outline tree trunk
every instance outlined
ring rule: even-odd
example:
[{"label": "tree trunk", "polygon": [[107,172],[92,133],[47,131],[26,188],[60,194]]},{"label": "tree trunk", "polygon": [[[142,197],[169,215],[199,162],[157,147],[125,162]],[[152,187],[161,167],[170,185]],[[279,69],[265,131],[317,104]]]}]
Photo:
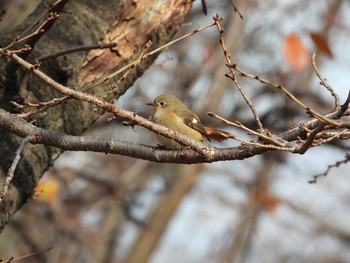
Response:
[{"label": "tree trunk", "polygon": [[[182,0],[161,1],[157,0],[134,1],[130,0],[125,1],[117,0],[104,1],[98,0],[77,0],[73,1],[61,1],[51,9],[60,13],[59,18],[48,22],[44,32],[16,45],[16,49],[22,47],[27,42],[33,49],[20,55],[33,64],[37,58],[76,46],[95,44],[99,42],[116,42],[116,48],[91,50],[86,57],[86,51],[72,53],[46,60],[40,65],[40,69],[58,82],[75,89],[83,89],[138,58],[149,40],[153,43],[150,49],[154,49],[169,41],[183,22],[185,16],[192,6],[192,1]],[[14,214],[32,195],[34,187],[43,174],[60,154],[60,150],[49,146],[26,144],[22,156],[6,196],[0,206],[0,232]],[[47,101],[62,96],[28,72],[21,70],[15,63],[0,57],[1,62],[0,75],[0,107],[15,114],[18,110],[9,101],[15,101],[19,103]],[[46,129],[63,132],[68,134],[79,135],[89,127],[103,113],[94,106],[84,102],[69,100],[65,103],[49,108],[43,113],[33,115],[26,121],[33,121],[35,125]],[[15,155],[20,139],[0,129],[0,189],[2,189],[6,175]],[[44,1],[38,7],[19,27],[0,38],[1,47],[5,47],[23,31],[34,23],[53,1]],[[114,93],[114,99],[118,99],[147,68],[154,61],[155,55],[145,59],[120,82]],[[100,97],[104,97],[112,85],[107,83],[88,90],[88,92]],[[115,79],[121,78],[120,73]]]}]

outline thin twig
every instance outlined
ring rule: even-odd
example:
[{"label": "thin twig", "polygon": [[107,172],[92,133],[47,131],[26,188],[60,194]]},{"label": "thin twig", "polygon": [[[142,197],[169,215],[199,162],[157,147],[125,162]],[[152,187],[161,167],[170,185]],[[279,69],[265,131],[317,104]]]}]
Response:
[{"label": "thin twig", "polygon": [[327,143],[335,139],[346,140],[350,139],[350,130],[346,128],[344,128],[344,129],[340,131],[337,129],[328,129],[317,135],[317,139],[322,141],[321,144]]},{"label": "thin twig", "polygon": [[[295,140],[298,135],[299,137],[300,133],[300,129],[304,129],[304,131],[306,126],[309,131],[307,132],[311,132],[310,129],[312,130],[316,128],[319,124],[320,122],[318,119],[314,118],[315,119],[308,120],[300,124],[295,126],[280,134],[281,137],[288,141]],[[341,105],[339,109],[325,115],[328,119],[337,120],[344,116],[349,116],[350,114],[349,108],[350,100],[350,90],[349,92],[346,101]],[[344,123],[344,120],[343,122],[340,123]]]},{"label": "thin twig", "polygon": [[32,110],[28,112],[16,114],[17,117],[24,118],[28,118],[32,116],[33,115],[47,111],[48,108],[56,106],[65,102],[72,98],[69,96],[64,96],[60,98],[55,98],[51,100],[43,102],[35,103],[33,103],[29,102],[22,105],[14,101],[11,101],[11,104],[20,109],[22,109],[26,107],[36,107],[37,109]]},{"label": "thin twig", "polygon": [[0,263],[10,263],[20,260],[26,259],[48,251],[52,249],[54,247],[49,247],[49,248],[41,250],[41,251],[30,253],[27,254],[22,256],[11,256],[8,260],[2,261],[2,259],[0,259]]},{"label": "thin twig", "polygon": [[79,46],[70,48],[63,50],[44,56],[42,56],[34,60],[35,61],[42,61],[57,57],[67,54],[76,52],[81,51],[83,51],[95,49],[101,49],[112,48],[116,46],[116,43],[99,43],[101,44],[85,45]]},{"label": "thin twig", "polygon": [[[192,31],[186,34],[155,49],[145,54],[142,58],[142,60],[144,60],[151,56],[176,43],[186,38],[204,30],[215,25],[215,22],[214,22],[207,25]],[[96,83],[92,85],[87,87],[85,90],[89,90],[98,86],[108,81],[112,78],[125,71],[129,69],[130,68],[134,68],[138,63],[139,65],[139,59],[137,59],[132,62],[112,73]]]},{"label": "thin twig", "polygon": [[323,144],[328,143],[336,139],[344,137],[342,136],[347,134],[345,133],[349,133],[349,130],[346,128],[340,131],[338,131],[332,134],[333,133],[328,133],[328,135],[323,132],[324,133],[320,134],[320,137],[325,135],[326,136],[328,137],[321,139],[320,145],[321,144]]},{"label": "thin twig", "polygon": [[347,163],[350,161],[350,154],[348,153],[347,153],[344,160],[338,161],[334,164],[330,165],[328,165],[328,167],[324,173],[316,175],[314,175],[312,180],[309,181],[310,184],[314,184],[317,183],[317,179],[322,176],[327,176],[331,169],[337,167],[339,167],[339,165]]},{"label": "thin twig", "polygon": [[[55,98],[48,101],[35,103],[29,102],[27,102],[22,105],[14,101],[11,101],[11,104],[20,109],[22,109],[26,107],[32,107],[41,108],[28,112],[19,114],[16,116],[23,118],[27,118],[35,114],[45,111],[50,107],[56,106],[60,104],[61,104],[69,99],[69,96],[65,96],[60,98]],[[79,46],[64,50],[45,56],[39,57],[40,58],[33,60],[40,62],[46,60],[63,55],[74,52],[94,49],[98,49],[111,48],[116,46],[116,43],[103,43],[101,44],[89,45]]]},{"label": "thin twig", "polygon": [[0,193],[0,203],[3,201],[7,193],[9,185],[14,176],[15,171],[17,166],[20,159],[20,156],[24,148],[25,144],[32,140],[32,136],[28,136],[22,139],[18,148],[16,151],[14,159],[8,171],[6,178],[5,178],[3,187]]},{"label": "thin twig", "polygon": [[36,19],[32,25],[27,28],[21,33],[19,34],[13,42],[11,46],[16,44],[18,40],[22,39],[24,36],[30,34],[29,32],[31,32],[36,26],[40,24],[40,22],[52,12],[52,9],[54,9],[63,2],[67,2],[65,1],[59,0],[57,1],[46,8],[44,12]]},{"label": "thin twig", "polygon": [[238,13],[239,17],[243,20],[244,19],[242,14],[241,13],[233,2],[233,0],[230,0],[230,2],[232,6],[233,7],[235,12]]},{"label": "thin twig", "polygon": [[[23,34],[23,36],[18,37],[11,43],[6,47],[2,50],[7,50],[12,47],[16,44],[25,41],[24,46],[28,45],[31,49],[30,49],[20,55],[22,59],[26,59],[30,54],[31,50],[36,44],[37,42],[43,35],[46,32],[52,27],[62,11],[65,5],[69,0],[58,0],[53,4],[49,6],[43,14],[47,14],[45,20],[41,24],[36,22],[33,26],[28,28],[30,28],[29,33],[35,27],[38,27],[32,32],[27,35]],[[5,69],[6,75],[6,79],[10,79],[14,78],[19,65],[11,61],[6,64]],[[41,22],[41,19],[37,21]]]},{"label": "thin twig", "polygon": [[341,124],[326,117],[307,106],[294,96],[291,92],[287,90],[284,86],[273,83],[259,76],[250,74],[244,71],[234,64],[226,66],[231,67],[237,71],[242,75],[240,76],[246,77],[257,80],[264,84],[271,86],[278,89],[284,93],[284,94],[294,102],[301,107],[306,110],[306,112],[310,114],[314,117],[320,121],[330,125],[336,126],[337,127],[341,127]]},{"label": "thin twig", "polygon": [[[251,110],[255,119],[256,122],[259,130],[263,131],[264,129],[257,112],[253,104],[245,93],[243,89],[237,79],[236,74],[232,67],[227,66],[230,71],[230,74],[226,74],[225,76],[230,78],[234,83],[241,94],[243,98]],[[224,19],[222,18],[217,15],[213,18],[216,26],[220,34],[220,44],[222,48],[226,61],[226,65],[231,65],[231,57],[226,48],[224,38],[224,29],[222,28],[220,22]]]},{"label": "thin twig", "polygon": [[138,58],[134,61],[136,63],[131,67],[126,70],[126,71],[117,81],[107,93],[104,97],[104,99],[106,99],[118,89],[117,85],[122,82],[137,65],[141,63],[144,58],[145,54],[147,51],[151,46],[153,44],[151,40],[149,40],[143,48]]},{"label": "thin twig", "polygon": [[271,144],[263,144],[256,141],[248,141],[233,135],[230,136],[232,136],[231,138],[240,142],[244,144],[262,148],[272,150],[277,150],[293,152],[294,150],[294,148],[286,147],[282,146],[278,146]]},{"label": "thin twig", "polygon": [[318,69],[315,61],[316,53],[315,51],[312,56],[311,62],[317,76],[320,80],[321,81],[320,84],[324,86],[331,94],[334,97],[335,101],[335,110],[339,109],[340,105],[340,99],[338,95],[336,94],[334,90],[327,81],[321,74]]},{"label": "thin twig", "polygon": [[248,133],[246,134],[254,135],[265,141],[267,141],[271,143],[275,146],[282,148],[285,150],[289,151],[293,151],[295,149],[286,147],[286,144],[288,144],[288,142],[277,136],[272,137],[264,133],[261,133],[253,130],[247,127],[241,123],[237,121],[236,122],[232,122],[214,113],[210,112],[206,113],[212,117],[220,120],[226,124],[239,128]]},{"label": "thin twig", "polygon": [[68,96],[63,96],[65,97],[55,98],[48,101],[39,102],[35,103],[31,102],[25,102],[22,104],[20,104],[15,101],[10,101],[10,103],[14,106],[19,109],[23,109],[28,107],[32,107],[39,108],[49,106],[47,107],[53,106],[58,104],[56,103],[60,103],[63,102],[66,98],[67,100]]},{"label": "thin twig", "polygon": [[[35,109],[25,113],[16,114],[16,116],[20,118],[24,118],[25,119],[37,114],[41,113],[46,112],[49,107],[52,107],[50,106],[43,106],[45,107]],[[58,103],[57,104],[58,106]]]},{"label": "thin twig", "polygon": [[4,49],[8,49],[19,43],[32,38],[33,36],[41,34],[45,32],[44,28],[46,25],[48,23],[53,20],[58,18],[59,16],[59,14],[55,12],[50,12],[44,21],[36,30],[31,33],[20,38],[18,37],[11,43],[5,47],[4,48]]}]

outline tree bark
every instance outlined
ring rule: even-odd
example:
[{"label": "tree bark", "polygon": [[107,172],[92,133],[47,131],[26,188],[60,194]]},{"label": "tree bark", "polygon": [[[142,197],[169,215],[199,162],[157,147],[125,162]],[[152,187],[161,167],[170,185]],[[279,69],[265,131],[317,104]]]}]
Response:
[{"label": "tree bark", "polygon": [[[28,52],[20,53],[22,57],[33,63],[37,58],[77,46],[94,44],[98,42],[116,42],[116,48],[90,51],[86,57],[86,52],[79,52],[68,54],[43,61],[39,68],[58,82],[75,89],[81,90],[114,71],[138,58],[147,42],[151,40],[152,44],[150,49],[154,49],[169,41],[183,22],[185,16],[192,6],[192,1],[182,0],[161,1],[157,0],[133,1],[112,0],[107,2],[100,0],[77,0],[73,1],[62,1],[50,11],[59,13],[59,18],[48,22],[44,32],[16,45],[19,50],[26,43],[30,45],[32,49]],[[60,154],[61,150],[49,146],[26,144],[21,159],[9,188],[8,192],[0,206],[0,232],[11,219],[14,214],[32,195],[34,187],[43,174]],[[23,70],[11,61],[0,57],[0,107],[13,113],[19,111],[9,101],[15,101],[19,103],[47,101],[62,96],[28,72]],[[79,135],[89,127],[103,112],[89,103],[73,100],[67,102],[48,109],[43,113],[34,115],[28,119],[44,129],[75,135]],[[5,177],[13,159],[20,140],[18,137],[0,130],[0,190],[3,186]],[[22,32],[34,23],[53,1],[44,1],[38,7],[19,27],[0,38],[1,47],[5,47]],[[147,68],[157,56],[152,56],[144,60],[120,82],[114,93],[114,99],[118,99]],[[87,91],[96,96],[103,97],[111,86],[108,82]],[[118,74],[115,79],[121,78]],[[141,32],[142,28],[148,29]]]}]

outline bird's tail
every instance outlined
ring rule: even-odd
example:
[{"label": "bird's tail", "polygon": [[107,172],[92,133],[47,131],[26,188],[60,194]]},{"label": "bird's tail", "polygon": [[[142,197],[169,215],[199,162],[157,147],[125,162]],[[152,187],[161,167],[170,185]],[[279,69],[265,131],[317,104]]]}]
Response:
[{"label": "bird's tail", "polygon": [[208,137],[217,141],[221,142],[230,138],[234,138],[235,137],[231,134],[227,132],[211,128],[204,126],[204,128],[206,132],[207,137]]}]

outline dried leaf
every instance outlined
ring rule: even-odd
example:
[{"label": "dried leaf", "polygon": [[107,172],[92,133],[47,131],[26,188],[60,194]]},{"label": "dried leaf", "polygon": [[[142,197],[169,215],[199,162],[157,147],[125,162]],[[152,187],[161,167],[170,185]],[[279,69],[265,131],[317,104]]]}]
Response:
[{"label": "dried leaf", "polygon": [[332,52],[328,44],[328,39],[325,38],[324,35],[321,34],[317,32],[310,32],[310,36],[313,42],[318,50],[319,51],[331,58],[332,58]]},{"label": "dried leaf", "polygon": [[273,194],[268,191],[257,189],[255,189],[252,194],[253,201],[261,204],[262,207],[267,211],[271,213],[275,213],[279,205],[279,201],[275,198]]},{"label": "dried leaf", "polygon": [[304,45],[300,37],[293,33],[289,35],[284,39],[284,43],[283,50],[286,61],[293,71],[301,71],[307,68],[307,67],[310,63],[310,57],[311,57],[310,53]]}]

